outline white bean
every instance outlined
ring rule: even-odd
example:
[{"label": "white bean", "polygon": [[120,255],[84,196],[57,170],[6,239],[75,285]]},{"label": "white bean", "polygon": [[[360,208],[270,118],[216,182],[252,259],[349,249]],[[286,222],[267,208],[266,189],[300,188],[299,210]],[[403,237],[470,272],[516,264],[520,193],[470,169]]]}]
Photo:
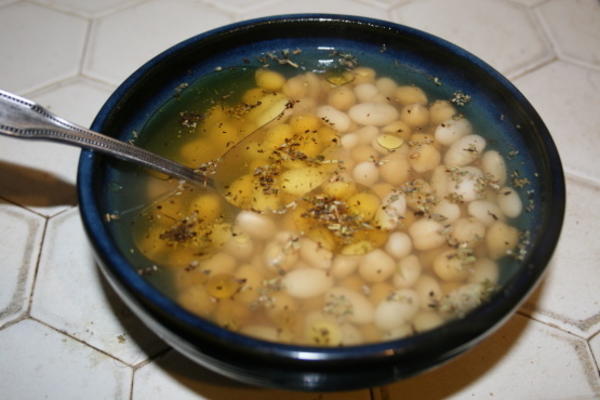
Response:
[{"label": "white bean", "polygon": [[398,112],[394,106],[388,104],[378,103],[362,103],[352,106],[348,112],[348,114],[353,121],[359,124],[363,125],[384,126],[394,121],[398,116]]},{"label": "white bean", "polygon": [[293,297],[300,298],[310,298],[323,294],[332,286],[333,282],[332,278],[322,269],[310,268],[298,268],[289,272],[283,277],[282,282],[283,286],[288,294]]},{"label": "white bean", "polygon": [[290,248],[287,248],[284,244],[275,242],[270,242],[265,246],[264,255],[263,254],[264,260],[266,266],[277,271],[287,271],[298,262],[298,254]]},{"label": "white bean", "polygon": [[490,201],[484,200],[475,200],[470,202],[468,206],[468,214],[476,218],[481,222],[487,226],[491,224],[495,221],[504,219],[504,215],[501,209],[494,203]]},{"label": "white bean", "polygon": [[388,77],[382,77],[378,79],[377,79],[375,83],[376,88],[377,87],[381,94],[385,96],[392,96],[396,90],[397,86],[396,82],[392,79]]},{"label": "white bean", "polygon": [[353,148],[358,145],[360,140],[359,136],[355,133],[348,133],[344,135],[343,135],[340,140],[341,144],[342,147],[349,150]]},{"label": "white bean", "polygon": [[366,282],[381,282],[389,278],[393,273],[395,269],[395,261],[387,253],[380,249],[376,249],[364,255],[359,264],[359,274]]},{"label": "white bean", "polygon": [[368,125],[361,128],[353,132],[358,135],[359,139],[359,144],[370,145],[375,138],[379,135],[379,130],[377,127]]},{"label": "white bean", "polygon": [[262,239],[266,239],[270,237],[275,233],[276,229],[274,222],[266,216],[250,211],[241,211],[236,218],[236,225],[240,231],[246,233],[251,237]]},{"label": "white bean", "polygon": [[332,264],[333,254],[332,252],[324,248],[318,243],[312,240],[307,238],[300,239],[300,255],[304,261],[313,267],[326,270],[330,268]]},{"label": "white bean", "polygon": [[456,110],[449,101],[445,100],[435,100],[429,109],[430,113],[430,124],[437,125],[446,121],[453,117],[456,113]]},{"label": "white bean", "polygon": [[422,274],[417,280],[414,285],[414,289],[418,295],[421,306],[424,309],[430,309],[431,306],[437,305],[443,294],[438,280],[429,275]]},{"label": "white bean", "polygon": [[370,186],[377,182],[379,178],[379,171],[376,165],[371,161],[365,161],[358,164],[353,168],[352,175],[355,181],[360,184],[367,186]]},{"label": "white bean", "polygon": [[224,244],[223,249],[224,251],[240,260],[246,260],[251,257],[251,256],[254,251],[254,246],[253,242],[247,234],[241,233],[233,236]]},{"label": "white bean", "polygon": [[499,271],[497,263],[487,258],[480,258],[474,263],[473,270],[468,280],[471,283],[486,283],[494,285],[498,282],[499,275]]},{"label": "white bean", "polygon": [[350,324],[342,324],[340,326],[341,336],[342,334],[341,344],[345,346],[358,345],[363,343],[364,339],[362,334],[359,329],[354,326]]},{"label": "white bean", "polygon": [[430,179],[430,183],[438,198],[444,198],[448,193],[449,182],[450,176],[447,171],[447,167],[443,165],[439,165],[434,169]]},{"label": "white bean", "polygon": [[500,208],[505,215],[510,218],[516,218],[521,214],[522,210],[522,203],[518,193],[513,189],[509,187],[504,187],[498,192],[497,201]]},{"label": "white bean", "polygon": [[435,131],[435,139],[440,143],[448,147],[459,139],[465,136],[472,134],[472,126],[468,120],[464,118],[456,119],[450,118],[438,125]]},{"label": "white bean", "polygon": [[415,291],[408,289],[398,289],[392,293],[388,299],[379,303],[375,310],[374,322],[379,329],[386,330],[390,330],[401,326],[411,320],[417,312],[419,308],[419,298]]},{"label": "white bean", "polygon": [[351,123],[350,118],[343,112],[329,105],[325,105],[317,108],[317,116],[333,127],[336,130],[341,133],[347,132],[350,127]]},{"label": "white bean", "polygon": [[461,138],[453,143],[448,149],[444,157],[444,164],[449,167],[459,167],[467,165],[476,160],[481,154],[486,145],[486,140],[482,137],[478,135],[469,135]]},{"label": "white bean", "polygon": [[335,256],[332,264],[331,271],[332,276],[338,279],[342,279],[352,274],[357,268],[361,258],[360,256],[344,255],[340,254]]},{"label": "white bean", "polygon": [[429,112],[426,106],[419,104],[411,104],[403,107],[400,113],[400,119],[406,123],[410,126],[414,128],[422,128],[426,126],[429,122]]},{"label": "white bean", "polygon": [[470,166],[459,168],[455,171],[455,178],[449,181],[449,192],[460,196],[463,201],[468,202],[475,200],[481,197],[482,195],[480,180],[483,176],[483,173],[478,168]]},{"label": "white bean", "polygon": [[434,311],[421,311],[415,315],[412,322],[414,328],[416,332],[422,332],[430,330],[435,328],[439,326],[444,322],[442,318]]},{"label": "white bean", "polygon": [[500,221],[496,221],[488,228],[486,236],[486,243],[489,257],[494,260],[506,255],[508,251],[513,249],[517,244],[519,237],[519,230]]},{"label": "white bean", "polygon": [[432,249],[441,245],[445,242],[445,238],[441,233],[443,228],[441,224],[435,221],[428,219],[419,219],[412,224],[409,229],[409,233],[412,239],[414,247],[418,250],[427,250]]},{"label": "white bean", "polygon": [[410,170],[410,164],[406,158],[390,157],[386,157],[382,159],[382,164],[379,168],[380,175],[384,181],[390,184],[395,186],[399,185],[403,183],[408,179]]},{"label": "white bean", "polygon": [[372,100],[379,92],[379,91],[375,85],[371,83],[364,83],[354,86],[354,93],[359,102],[367,102]]},{"label": "white bean", "polygon": [[463,261],[455,249],[450,249],[439,254],[434,260],[433,269],[438,277],[445,281],[456,282],[462,281],[468,277],[471,264]]},{"label": "white bean", "polygon": [[375,216],[375,223],[381,228],[387,230],[392,230],[396,228],[406,211],[406,200],[403,193],[391,192],[383,198],[380,206]]},{"label": "white bean", "polygon": [[418,87],[414,86],[399,86],[396,90],[394,94],[394,100],[398,102],[403,105],[417,104],[422,105],[427,104],[428,100],[426,95],[424,91]]},{"label": "white bean", "polygon": [[413,286],[421,275],[422,267],[420,261],[416,255],[412,254],[402,259],[398,264],[397,270],[393,277],[393,282],[396,287],[401,288],[409,288]]},{"label": "white bean", "polygon": [[[333,310],[333,312],[339,311],[346,315],[341,315],[347,317],[350,322],[361,324],[369,323],[373,321],[374,307],[365,296],[353,290],[342,287],[335,287],[328,291],[325,296],[325,307],[330,306],[337,308],[342,308],[342,310]],[[343,310],[343,308],[349,308],[349,313],[348,310]]]},{"label": "white bean", "polygon": [[473,217],[466,218],[460,218],[453,223],[453,229],[451,235],[458,243],[467,243],[469,247],[473,247],[483,239],[485,235],[485,225],[477,219]]},{"label": "white bean", "polygon": [[444,199],[439,202],[432,210],[433,214],[441,215],[444,219],[444,222],[450,223],[456,220],[460,217],[461,213],[460,207],[456,204]]},{"label": "white bean", "polygon": [[397,259],[401,259],[407,256],[412,250],[412,243],[409,235],[403,232],[393,232],[389,237],[387,242],[385,246],[385,250],[391,255]]},{"label": "white bean", "polygon": [[329,92],[328,97],[328,103],[332,106],[339,110],[346,111],[356,103],[356,97],[354,93],[350,87],[346,86],[341,86],[333,89]]},{"label": "white bean", "polygon": [[506,164],[503,157],[495,150],[489,150],[483,154],[481,159],[482,169],[485,173],[490,175],[496,182],[500,186],[504,185],[507,179]]},{"label": "white bean", "polygon": [[399,326],[392,329],[388,330],[383,333],[383,338],[387,340],[392,340],[404,338],[409,336],[413,334],[413,331],[411,325],[407,323],[404,323]]}]

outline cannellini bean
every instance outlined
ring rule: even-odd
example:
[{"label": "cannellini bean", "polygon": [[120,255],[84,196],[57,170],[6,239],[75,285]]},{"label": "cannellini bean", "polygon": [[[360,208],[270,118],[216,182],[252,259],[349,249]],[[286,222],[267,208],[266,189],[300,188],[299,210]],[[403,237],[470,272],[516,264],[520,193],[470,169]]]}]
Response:
[{"label": "cannellini bean", "polygon": [[351,149],[358,145],[360,139],[358,135],[355,133],[350,133],[343,135],[340,140],[342,147],[346,149]]},{"label": "cannellini bean", "polygon": [[404,194],[395,192],[391,192],[382,201],[382,203],[375,216],[375,224],[382,229],[388,230],[392,230],[396,228],[406,211],[406,200]]},{"label": "cannellini bean", "polygon": [[478,135],[467,135],[454,142],[448,149],[444,157],[444,164],[449,167],[459,167],[467,165],[478,159],[486,145],[486,140],[482,137]]},{"label": "cannellini bean", "polygon": [[342,279],[352,274],[357,268],[361,258],[360,256],[344,255],[340,254],[335,256],[332,263],[331,272],[332,276],[338,279]]},{"label": "cannellini bean", "polygon": [[515,247],[519,239],[519,230],[500,221],[496,221],[488,228],[486,236],[486,244],[490,258],[495,260],[507,254],[507,252]]},{"label": "cannellini bean", "polygon": [[356,163],[367,162],[367,161],[372,162],[378,158],[379,156],[378,152],[371,146],[366,144],[359,144],[351,150],[351,155],[353,159]]},{"label": "cannellini bean", "polygon": [[347,132],[350,127],[350,118],[343,112],[329,105],[325,105],[317,108],[317,116],[322,119],[328,124],[332,126],[335,130],[341,133]]},{"label": "cannellini bean", "polygon": [[434,215],[438,215],[444,218],[444,222],[450,223],[456,220],[460,217],[461,213],[460,207],[456,204],[444,199],[439,202],[433,209],[432,212]]},{"label": "cannellini bean", "polygon": [[382,199],[394,190],[394,186],[386,182],[379,182],[371,187],[371,189],[378,197]]},{"label": "cannellini bean", "polygon": [[381,165],[379,168],[379,172],[383,180],[388,183],[395,186],[399,185],[403,183],[408,179],[410,171],[410,164],[406,158],[390,157],[384,157],[381,161]]},{"label": "cannellini bean", "polygon": [[478,168],[470,166],[459,168],[455,171],[455,178],[450,180],[449,185],[449,192],[458,195],[465,202],[469,202],[478,199],[482,195],[481,185],[478,181],[483,177],[483,173]]},{"label": "cannellini bean", "polygon": [[376,165],[371,161],[365,161],[356,165],[352,171],[352,175],[355,181],[360,184],[367,186],[370,186],[377,182],[379,178],[379,171]]},{"label": "cannellini bean", "polygon": [[270,237],[275,233],[276,229],[274,222],[269,217],[250,211],[241,211],[236,218],[236,225],[239,230],[247,234],[251,237],[261,239],[266,239]]},{"label": "cannellini bean", "polygon": [[406,123],[410,126],[414,128],[422,128],[426,126],[429,122],[429,112],[426,106],[419,104],[411,104],[403,107],[400,113],[400,119]]},{"label": "cannellini bean", "polygon": [[444,198],[448,193],[449,182],[450,176],[447,171],[447,167],[443,165],[439,165],[434,169],[430,179],[431,187],[435,192],[438,198]]},{"label": "cannellini bean", "polygon": [[289,272],[283,277],[282,282],[286,292],[292,297],[301,298],[308,298],[318,296],[325,293],[332,286],[333,282],[332,278],[322,269],[310,268],[297,268]]},{"label": "cannellini bean", "polygon": [[398,289],[391,294],[388,299],[379,303],[375,310],[374,321],[375,325],[380,329],[385,330],[389,330],[397,328],[410,321],[419,310],[419,297],[415,291],[408,289]]},{"label": "cannellini bean", "polygon": [[496,182],[497,184],[501,186],[505,184],[507,179],[506,164],[503,157],[495,150],[489,150],[484,153],[481,158],[482,169],[485,173],[490,175]]},{"label": "cannellini bean", "polygon": [[312,240],[307,238],[300,239],[300,254],[303,260],[311,266],[317,268],[324,269],[328,269],[332,266],[333,253],[330,251],[324,248],[316,242]]},{"label": "cannellini bean", "polygon": [[386,340],[394,340],[404,338],[409,336],[413,334],[413,331],[411,325],[407,323],[401,325],[392,329],[388,330],[383,333],[383,338]]},{"label": "cannellini bean", "polygon": [[416,255],[412,254],[402,259],[398,264],[397,270],[393,277],[393,282],[396,287],[401,288],[409,288],[413,286],[421,274],[422,268],[420,261]]},{"label": "cannellini bean", "polygon": [[493,285],[497,283],[499,276],[499,272],[498,265],[493,261],[487,258],[479,258],[473,266],[471,274],[468,280],[471,283],[484,283],[486,282]]},{"label": "cannellini bean", "polygon": [[445,238],[442,234],[443,226],[439,223],[435,221],[427,219],[419,219],[412,224],[409,229],[409,233],[412,239],[414,247],[418,250],[428,250],[440,246],[445,242]]},{"label": "cannellini bean", "polygon": [[374,69],[369,67],[356,67],[353,71],[355,77],[354,82],[356,84],[366,83],[373,82],[375,79],[376,73]]},{"label": "cannellini bean", "polygon": [[367,102],[372,100],[379,92],[379,91],[375,85],[371,83],[364,83],[354,86],[354,93],[359,102]]},{"label": "cannellini bean", "polygon": [[356,327],[350,324],[340,324],[340,329],[342,337],[341,342],[342,345],[347,346],[362,344],[364,342],[364,338],[360,330]]},{"label": "cannellini bean", "polygon": [[346,111],[356,103],[356,97],[353,91],[350,87],[346,86],[340,86],[331,90],[328,95],[328,103],[335,108],[342,111]]},{"label": "cannellini bean", "polygon": [[365,145],[370,145],[375,138],[379,135],[379,130],[377,127],[373,126],[365,126],[353,132],[356,133],[359,137],[359,143]]},{"label": "cannellini bean", "polygon": [[453,223],[453,229],[451,235],[451,237],[460,243],[466,243],[469,247],[473,247],[479,243],[485,236],[485,225],[477,219],[473,217],[469,217],[467,218],[460,218]]},{"label": "cannellini bean", "polygon": [[432,170],[438,166],[441,160],[441,156],[439,152],[433,145],[429,144],[423,144],[415,147],[415,148],[409,155],[409,162],[411,166],[416,172],[421,173]]},{"label": "cannellini bean", "polygon": [[254,250],[254,244],[248,234],[241,233],[231,237],[224,245],[223,248],[224,251],[240,260],[246,260],[253,254]]},{"label": "cannellini bean", "polygon": [[386,281],[380,282],[372,283],[368,288],[368,292],[369,300],[371,304],[376,305],[387,298],[394,290],[394,286]]},{"label": "cannellini bean", "polygon": [[494,203],[490,201],[484,200],[475,200],[470,202],[468,206],[468,214],[476,218],[481,222],[487,226],[488,226],[497,220],[504,220],[504,215],[501,209]]},{"label": "cannellini bean", "polygon": [[403,232],[393,232],[389,237],[387,242],[385,246],[385,250],[396,259],[401,259],[407,256],[412,250],[412,243],[409,235]]},{"label": "cannellini bean", "polygon": [[385,133],[394,134],[406,140],[411,136],[412,132],[412,128],[406,123],[400,120],[397,120],[386,125],[382,128],[382,132]]},{"label": "cannellini bean", "polygon": [[498,192],[497,201],[500,208],[505,215],[510,218],[516,218],[521,214],[522,210],[522,203],[518,193],[513,189],[509,187],[504,187]]},{"label": "cannellini bean", "polygon": [[423,309],[429,309],[433,306],[437,305],[443,294],[442,290],[438,281],[438,280],[429,275],[423,274],[417,279],[414,285],[414,289],[418,295],[420,304]]},{"label": "cannellini bean", "polygon": [[428,101],[427,96],[423,90],[418,87],[414,86],[399,86],[396,90],[393,97],[395,101],[403,105],[417,104],[422,105],[426,105]]},{"label": "cannellini bean", "polygon": [[216,304],[212,299],[203,285],[194,285],[183,289],[181,293],[178,295],[177,300],[184,308],[196,314],[207,318],[215,308]]},{"label": "cannellini bean", "polygon": [[359,274],[366,282],[381,282],[387,279],[393,274],[395,267],[395,261],[387,253],[380,249],[376,249],[364,255],[359,264]]},{"label": "cannellini bean", "polygon": [[437,125],[446,121],[453,117],[456,113],[456,110],[449,101],[445,100],[435,100],[429,109],[430,115],[430,124]]},{"label": "cannellini bean", "polygon": [[233,272],[235,268],[237,262],[235,258],[228,254],[220,252],[205,260],[203,260],[198,268],[203,274],[208,275],[229,274]]},{"label": "cannellini bean", "polygon": [[396,90],[397,86],[396,82],[392,79],[388,77],[380,77],[382,78],[378,78],[375,82],[375,85],[379,91],[379,92],[385,96],[393,96]]},{"label": "cannellini bean", "polygon": [[440,143],[446,146],[449,146],[464,136],[471,135],[473,131],[472,126],[468,120],[464,118],[454,119],[455,118],[450,118],[439,124],[435,131],[435,139]]},{"label": "cannellini bean", "polygon": [[449,281],[458,282],[462,281],[468,277],[472,263],[462,259],[457,251],[453,249],[450,249],[439,254],[434,260],[433,269],[438,277],[445,281]]},{"label": "cannellini bean", "polygon": [[270,268],[277,271],[286,271],[292,268],[298,260],[298,252],[282,243],[273,242],[269,242],[265,247],[263,256],[264,258],[265,265]]},{"label": "cannellini bean", "polygon": [[398,112],[394,106],[382,103],[362,103],[352,106],[348,112],[348,114],[352,120],[361,125],[384,126],[394,121],[398,116]]},{"label": "cannellini bean", "polygon": [[[333,312],[339,311],[346,314],[345,311],[351,310],[347,314],[342,317],[347,317],[350,322],[360,324],[364,324],[372,322],[374,313],[374,308],[370,301],[362,294],[350,289],[341,287],[336,287],[329,290],[325,295],[325,307],[329,306],[333,308]],[[343,310],[337,310],[334,308],[341,308]]]},{"label": "cannellini bean", "polygon": [[240,333],[250,336],[265,340],[272,341],[277,341],[278,337],[277,329],[275,327],[267,325],[247,325],[240,330]]},{"label": "cannellini bean", "polygon": [[412,323],[414,328],[416,332],[422,332],[430,330],[435,328],[441,325],[445,321],[434,311],[429,311],[425,310],[421,311],[414,316]]}]

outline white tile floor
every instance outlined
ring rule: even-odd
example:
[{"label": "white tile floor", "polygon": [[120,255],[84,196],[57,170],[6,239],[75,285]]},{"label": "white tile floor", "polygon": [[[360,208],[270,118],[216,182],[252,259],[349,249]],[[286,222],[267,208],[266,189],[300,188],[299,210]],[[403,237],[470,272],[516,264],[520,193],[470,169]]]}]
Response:
[{"label": "white tile floor", "polygon": [[347,0],[289,2],[284,0],[245,1],[241,0],[40,0],[22,1],[0,0],[0,87],[34,99],[76,122],[89,126],[96,111],[120,81],[145,60],[170,45],[212,27],[255,16],[293,12],[334,12],[383,18],[424,29],[456,43],[477,54],[512,79],[541,113],[560,150],[568,177],[568,208],[562,237],[544,282],[519,312],[504,327],[467,354],[432,372],[381,388],[351,392],[319,395],[250,388],[222,379],[190,364],[143,327],[122,305],[98,275],[78,217],[74,187],[78,150],[46,143],[28,143],[0,136],[0,267],[4,273],[0,286],[0,397],[4,399],[272,399],[284,397],[294,399],[356,400],[505,398],[510,399],[600,399],[600,240],[594,229],[600,224],[600,112],[600,3],[596,0]]}]

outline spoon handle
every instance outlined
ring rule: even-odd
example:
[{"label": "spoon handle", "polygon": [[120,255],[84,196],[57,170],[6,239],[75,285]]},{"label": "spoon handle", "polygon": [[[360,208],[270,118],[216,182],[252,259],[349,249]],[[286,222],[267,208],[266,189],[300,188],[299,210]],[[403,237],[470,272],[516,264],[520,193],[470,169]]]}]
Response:
[{"label": "spoon handle", "polygon": [[53,114],[40,105],[36,103],[0,89],[0,134],[19,138],[49,140],[95,150],[146,167],[154,169],[184,180],[204,184],[211,184],[211,180],[204,175],[189,168],[136,146],[84,128],[78,125],[65,120]]}]

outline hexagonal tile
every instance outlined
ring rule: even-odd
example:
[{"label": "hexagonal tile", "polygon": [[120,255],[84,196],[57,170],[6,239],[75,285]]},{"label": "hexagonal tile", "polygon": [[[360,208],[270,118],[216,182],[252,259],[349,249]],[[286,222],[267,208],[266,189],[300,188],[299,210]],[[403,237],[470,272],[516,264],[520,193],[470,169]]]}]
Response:
[{"label": "hexagonal tile", "polygon": [[544,2],[545,0],[508,0],[519,4],[523,4],[523,5],[532,7]]},{"label": "hexagonal tile", "polygon": [[0,87],[6,90],[23,93],[77,74],[80,65],[88,22],[80,18],[68,15],[35,5],[21,2],[4,7],[0,13],[0,49],[2,49],[2,63],[0,63]]},{"label": "hexagonal tile", "polygon": [[298,13],[332,13],[363,16],[382,19],[389,19],[385,10],[352,0],[331,0],[327,1],[313,0],[305,0],[300,2],[292,1],[285,1],[274,4],[267,7],[238,16],[238,20],[279,14]]},{"label": "hexagonal tile", "polygon": [[392,11],[394,20],[439,36],[460,46],[480,57],[504,74],[514,74],[551,58],[552,53],[534,18],[526,8],[513,3],[491,0],[458,0],[450,2],[437,0],[427,0],[407,4]]},{"label": "hexagonal tile", "polygon": [[23,140],[0,136],[0,191],[0,196],[13,202],[47,216],[53,215],[77,203],[77,199],[75,186],[77,165],[80,152],[79,148],[53,143]]},{"label": "hexagonal tile", "polygon": [[118,12],[94,21],[90,36],[89,46],[84,64],[84,72],[90,75],[114,84],[119,83],[145,62],[170,46],[209,29],[231,22],[231,18],[222,12],[193,0],[184,0],[176,2],[161,0],[153,0]]},{"label": "hexagonal tile", "polygon": [[113,91],[115,87],[90,80],[81,78],[74,78],[34,93],[30,97],[50,111],[70,121],[81,125],[88,128],[103,104]]},{"label": "hexagonal tile", "polygon": [[554,62],[517,79],[515,83],[534,106],[541,116],[550,131],[559,151],[566,169],[591,178],[600,179],[600,163],[597,156],[597,150],[600,146],[600,113],[598,113],[598,104],[600,104],[600,72],[564,62]]},{"label": "hexagonal tile", "polygon": [[436,369],[415,377],[383,387],[380,392],[375,390],[375,400],[401,399],[405,400],[466,399],[590,399],[600,394],[599,380],[597,370],[586,343],[582,340],[521,316],[517,315],[498,331],[470,351],[454,360]]},{"label": "hexagonal tile", "polygon": [[140,2],[144,0],[88,0],[84,1],[76,0],[35,0],[37,3],[58,9],[88,17],[95,17],[127,7],[133,4]]},{"label": "hexagonal tile", "polygon": [[123,400],[128,399],[132,372],[130,368],[90,348],[35,321],[26,320],[0,331],[0,376],[0,391],[4,399],[50,399],[71,400],[88,399]]},{"label": "hexagonal tile", "polygon": [[369,390],[362,390],[347,392],[317,393],[310,393],[265,389],[245,385],[218,375],[193,363],[175,351],[172,351],[137,370],[134,376],[133,393],[132,400],[147,400],[176,399],[180,400],[219,399],[274,400],[284,399],[289,400],[371,400]]},{"label": "hexagonal tile", "polygon": [[77,208],[55,217],[49,221],[32,303],[31,315],[47,323],[132,365],[137,364],[163,349],[167,346],[153,334],[128,310],[102,278],[95,264],[91,249],[82,226]]},{"label": "hexagonal tile", "polygon": [[31,288],[42,240],[44,224],[44,219],[16,206],[8,204],[0,200],[0,254],[2,254],[2,278],[0,282],[0,326],[17,318],[27,310]]},{"label": "hexagonal tile", "polygon": [[542,5],[537,9],[551,38],[557,49],[559,56],[600,67],[600,3],[596,0],[578,0],[569,2],[553,0]]},{"label": "hexagonal tile", "polygon": [[249,11],[254,9],[264,7],[268,7],[279,0],[256,0],[250,2],[246,0],[204,0],[205,2],[223,10],[230,13],[242,15]]},{"label": "hexagonal tile", "polygon": [[600,332],[594,336],[590,341],[589,343],[591,348],[592,353],[594,356],[596,363],[596,364],[600,366]]},{"label": "hexagonal tile", "polygon": [[569,179],[567,183],[567,209],[561,237],[545,278],[541,286],[527,302],[523,309],[526,313],[532,313],[535,318],[558,326],[584,337],[589,337],[600,329],[600,276],[598,269],[600,262],[600,239],[595,232],[600,221],[600,211],[597,206],[600,202],[600,188],[592,186]]}]

